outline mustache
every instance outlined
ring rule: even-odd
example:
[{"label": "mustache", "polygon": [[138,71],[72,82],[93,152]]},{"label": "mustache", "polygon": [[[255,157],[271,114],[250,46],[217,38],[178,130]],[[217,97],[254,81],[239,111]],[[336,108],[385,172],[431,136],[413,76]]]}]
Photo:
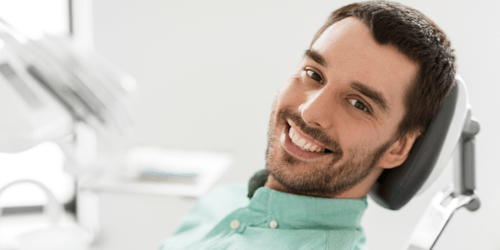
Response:
[{"label": "mustache", "polygon": [[277,116],[279,120],[283,120],[286,124],[286,120],[289,119],[293,121],[302,131],[312,138],[318,142],[322,144],[327,148],[336,153],[340,156],[344,155],[343,154],[342,150],[338,141],[332,138],[326,134],[323,130],[316,128],[310,127],[304,122],[302,118],[299,114],[295,113],[291,110],[287,108],[280,110]]}]

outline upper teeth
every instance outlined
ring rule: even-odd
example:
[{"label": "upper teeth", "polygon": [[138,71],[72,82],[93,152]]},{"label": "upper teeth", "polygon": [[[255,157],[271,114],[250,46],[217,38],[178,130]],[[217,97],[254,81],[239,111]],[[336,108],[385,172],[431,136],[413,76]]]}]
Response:
[{"label": "upper teeth", "polygon": [[293,143],[299,147],[305,150],[307,150],[313,152],[320,152],[324,151],[324,147],[318,145],[303,137],[292,127],[291,127],[289,131],[289,135]]}]

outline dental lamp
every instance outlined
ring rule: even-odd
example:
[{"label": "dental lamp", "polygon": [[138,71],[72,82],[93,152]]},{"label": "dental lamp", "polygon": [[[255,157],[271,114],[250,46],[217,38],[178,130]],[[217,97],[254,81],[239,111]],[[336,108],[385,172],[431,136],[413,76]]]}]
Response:
[{"label": "dental lamp", "polygon": [[3,119],[0,123],[0,152],[16,153],[26,150],[46,141],[56,142],[66,154],[68,171],[75,171],[76,175],[82,166],[102,167],[94,163],[122,151],[132,127],[130,110],[128,106],[130,93],[136,88],[134,80],[117,69],[95,53],[75,48],[70,41],[60,38],[45,36],[35,40],[31,40],[0,19],[0,99],[3,105],[0,105],[0,114]]},{"label": "dental lamp", "polygon": [[454,177],[453,188],[436,194],[431,203],[419,222],[410,240],[409,246],[404,249],[413,250],[423,250],[432,249],[454,212],[463,206],[470,211],[476,211],[481,206],[475,191],[475,144],[474,137],[479,131],[479,124],[472,116],[466,87],[462,78],[458,74],[455,78],[456,84],[451,90],[428,128],[415,142],[406,161],[400,166],[383,172],[370,192],[370,197],[383,207],[392,210],[398,210],[409,202],[411,198],[423,192],[432,184],[445,168],[450,160],[453,160]]}]

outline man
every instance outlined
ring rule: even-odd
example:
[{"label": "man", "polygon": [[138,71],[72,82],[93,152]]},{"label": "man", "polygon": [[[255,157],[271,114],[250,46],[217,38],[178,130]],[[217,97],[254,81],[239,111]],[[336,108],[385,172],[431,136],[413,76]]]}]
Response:
[{"label": "man", "polygon": [[367,205],[366,197],[373,184],[384,170],[399,166],[405,161],[416,138],[425,130],[454,83],[455,68],[453,51],[443,32],[420,12],[396,3],[382,1],[352,4],[336,10],[317,33],[297,70],[281,88],[274,104],[269,127],[266,169],[253,177],[248,188],[236,185],[219,188],[201,200],[185,218],[175,234],[164,242],[161,249],[366,249],[365,238],[359,221]]}]

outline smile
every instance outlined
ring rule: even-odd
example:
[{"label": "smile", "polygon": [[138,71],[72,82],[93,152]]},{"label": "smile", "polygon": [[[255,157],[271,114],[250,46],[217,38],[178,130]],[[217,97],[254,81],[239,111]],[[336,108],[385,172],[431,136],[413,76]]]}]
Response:
[{"label": "smile", "polygon": [[309,159],[321,157],[333,152],[321,144],[317,142],[311,138],[305,135],[296,127],[292,121],[288,120],[288,125],[282,135],[282,144],[285,149],[289,152],[295,156],[300,158]]}]

